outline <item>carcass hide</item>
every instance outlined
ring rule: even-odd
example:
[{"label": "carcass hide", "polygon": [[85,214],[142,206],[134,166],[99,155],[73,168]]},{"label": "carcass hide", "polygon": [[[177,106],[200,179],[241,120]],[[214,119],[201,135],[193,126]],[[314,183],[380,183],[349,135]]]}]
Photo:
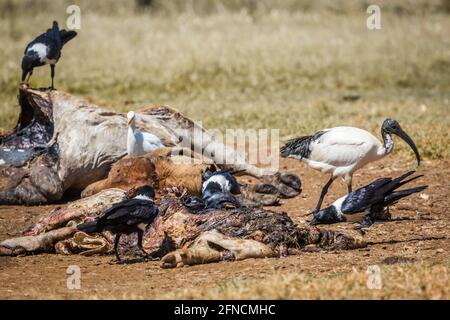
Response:
[{"label": "carcass hide", "polygon": [[[93,195],[103,190],[111,188],[119,188],[126,191],[136,188],[143,185],[151,185],[156,188],[162,188],[170,186],[185,188],[191,194],[198,195],[201,193],[202,179],[202,174],[207,170],[215,170],[214,163],[210,161],[198,164],[190,161],[187,156],[176,155],[178,152],[177,148],[161,148],[151,153],[138,157],[126,157],[116,162],[112,167],[106,179],[95,182],[84,189],[81,195],[85,197]],[[281,172],[274,175],[261,178],[262,182],[254,184],[241,184],[241,189],[242,193],[238,197],[243,204],[252,206],[273,205],[278,204],[280,198],[291,198],[298,195],[301,191],[301,182],[299,177],[294,174],[287,172]]]},{"label": "carcass hide", "polygon": [[[359,236],[315,228],[301,228],[295,225],[286,213],[281,213],[258,208],[248,208],[244,207],[227,211],[223,210],[209,209],[199,214],[190,213],[183,205],[184,200],[188,195],[187,191],[168,189],[161,190],[156,199],[161,212],[153,225],[146,230],[144,237],[144,249],[154,257],[161,258],[162,262],[161,266],[166,268],[227,260],[239,260],[250,258],[270,257],[300,253],[305,247],[313,245],[325,249],[352,249],[366,246]],[[106,190],[55,210],[27,231],[25,236],[6,240],[0,243],[0,255],[11,255],[47,251],[55,251],[62,254],[79,253],[89,254],[110,252],[112,236],[108,231],[94,236],[75,231],[74,224],[92,220],[100,213],[99,209],[108,206],[126,196],[125,192],[118,190]],[[137,238],[134,234],[121,237],[120,246],[121,250],[130,250],[135,247]],[[93,203],[99,203],[99,207],[92,208]]]},{"label": "carcass hide", "polygon": [[[44,91],[20,87],[18,99],[21,110],[17,126],[9,133],[0,136],[0,204],[25,204],[30,205],[55,202],[61,199],[65,191],[69,189],[82,190],[90,184],[105,178],[112,164],[126,155],[127,120],[125,116],[105,109],[101,109],[85,100],[60,91]],[[169,147],[178,145],[183,141],[190,141],[192,150],[200,150],[211,158],[214,163],[223,164],[223,168],[241,172],[257,177],[275,173],[246,163],[244,155],[237,154],[235,150],[216,140],[197,124],[173,109],[165,106],[153,106],[136,113],[137,126],[140,130],[152,133],[159,137],[165,146]],[[202,139],[193,139],[195,130],[202,133]]]}]

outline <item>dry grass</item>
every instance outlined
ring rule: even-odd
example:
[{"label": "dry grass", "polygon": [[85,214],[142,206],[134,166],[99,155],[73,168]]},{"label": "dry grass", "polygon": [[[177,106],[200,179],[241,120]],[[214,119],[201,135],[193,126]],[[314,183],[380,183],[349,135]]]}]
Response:
[{"label": "dry grass", "polygon": [[381,289],[369,289],[367,285],[368,277],[365,270],[355,270],[351,273],[322,277],[315,277],[301,273],[275,274],[270,278],[262,280],[237,280],[205,290],[181,290],[173,292],[163,297],[169,299],[449,299],[450,275],[449,265],[430,265],[418,264],[395,266],[381,266]]},{"label": "dry grass", "polygon": [[[313,276],[307,273],[297,272],[281,273],[275,270],[273,276],[265,276],[264,279],[248,280],[237,278],[229,282],[212,284],[206,288],[191,289],[179,289],[166,293],[156,294],[152,292],[124,292],[119,286],[114,292],[104,291],[93,293],[89,291],[69,293],[65,292],[45,293],[45,299],[181,299],[185,300],[198,299],[228,300],[251,299],[309,299],[313,300],[345,299],[349,300],[356,299],[442,299],[446,300],[450,299],[450,261],[445,264],[434,265],[427,263],[400,264],[391,266],[381,265],[381,289],[368,289],[368,276],[365,270],[359,270],[353,269],[351,273],[319,275]],[[42,292],[28,290],[27,298],[42,298]]]},{"label": "dry grass", "polygon": [[[156,0],[156,9],[137,14],[133,3],[120,2],[111,17],[103,1],[95,5],[82,2],[82,29],[79,36],[66,47],[57,69],[57,87],[77,94],[90,96],[119,111],[137,108],[151,102],[170,104],[212,128],[280,128],[283,139],[331,126],[346,124],[367,128],[377,133],[382,120],[387,117],[397,118],[416,140],[423,155],[431,159],[448,157],[448,133],[450,98],[450,40],[446,33],[450,28],[450,20],[441,8],[441,1],[420,2],[415,7],[403,2],[390,2],[382,7],[382,30],[369,32],[365,26],[364,1],[345,1],[332,7],[323,1],[309,9],[302,0],[289,12],[294,2],[286,1],[283,6],[273,4],[277,10],[270,10],[269,0],[250,11],[252,1],[244,1],[244,11],[231,2],[214,14],[195,14],[209,11],[207,2],[194,2],[196,10],[188,10],[177,1],[165,2],[166,10]],[[23,2],[10,1],[13,14],[0,21],[2,43],[8,44],[0,49],[1,84],[0,103],[0,127],[12,127],[17,116],[15,97],[20,74],[20,61],[25,43],[42,30],[48,27],[52,18],[66,20],[64,2],[54,7],[43,0],[21,16]],[[49,67],[36,69],[31,85],[49,86]],[[342,97],[350,94],[362,97],[355,102],[342,101]],[[222,1],[212,1],[217,8]],[[407,150],[403,145],[399,144],[400,150]]]}]

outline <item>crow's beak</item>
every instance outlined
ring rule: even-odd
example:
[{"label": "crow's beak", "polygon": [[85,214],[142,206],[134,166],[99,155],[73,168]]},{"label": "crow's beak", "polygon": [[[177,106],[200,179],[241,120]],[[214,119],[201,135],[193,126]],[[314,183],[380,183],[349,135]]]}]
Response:
[{"label": "crow's beak", "polygon": [[25,83],[25,80],[28,73],[28,71],[23,71],[22,74],[22,83]]},{"label": "crow's beak", "polygon": [[318,219],[314,218],[310,221],[309,220],[309,225],[316,225],[320,224],[320,221]]},{"label": "crow's beak", "polygon": [[420,164],[420,156],[417,148],[414,142],[406,132],[404,132],[401,128],[397,128],[399,129],[393,132],[393,133],[400,137],[402,139],[409,145],[415,154],[418,167]]}]

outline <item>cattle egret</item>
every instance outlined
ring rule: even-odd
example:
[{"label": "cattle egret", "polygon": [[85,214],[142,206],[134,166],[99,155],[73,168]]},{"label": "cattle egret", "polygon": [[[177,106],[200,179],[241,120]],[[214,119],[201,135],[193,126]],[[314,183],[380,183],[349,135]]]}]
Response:
[{"label": "cattle egret", "polygon": [[127,113],[128,125],[127,148],[127,156],[140,156],[153,151],[164,146],[158,137],[150,133],[137,131],[135,123],[135,112],[131,111]]},{"label": "cattle egret", "polygon": [[418,166],[420,163],[420,157],[416,146],[412,139],[404,132],[397,121],[392,119],[386,119],[383,123],[381,129],[381,134],[383,139],[383,143],[370,133],[364,130],[353,127],[338,127],[321,130],[310,136],[306,136],[290,140],[286,145],[281,148],[281,156],[294,158],[303,160],[309,166],[314,169],[319,170],[325,173],[331,173],[331,177],[323,188],[318,202],[313,212],[317,212],[320,208],[328,189],[336,177],[343,177],[348,187],[348,192],[352,192],[352,176],[354,172],[368,163],[379,159],[387,155],[393,150],[394,144],[391,134],[394,134],[403,139],[412,149],[415,153]]},{"label": "cattle egret", "polygon": [[33,72],[33,68],[49,64],[51,68],[51,77],[52,81],[51,85],[51,89],[54,89],[54,84],[55,66],[61,56],[61,50],[66,43],[75,37],[78,34],[74,31],[59,30],[58,23],[53,20],[53,26],[44,33],[39,36],[27,45],[22,62],[22,82],[27,84]]},{"label": "cattle egret", "polygon": [[114,205],[102,213],[100,217],[93,221],[84,223],[77,226],[78,230],[88,233],[95,233],[109,231],[116,235],[114,242],[114,251],[117,259],[120,263],[121,259],[118,253],[118,246],[121,235],[126,234],[137,233],[138,237],[137,245],[140,251],[145,255],[147,255],[143,248],[142,243],[143,235],[146,227],[154,222],[159,212],[154,203],[155,194],[153,188],[149,186],[144,186],[136,189],[136,195],[134,198],[125,200]]},{"label": "cattle egret", "polygon": [[330,206],[315,213],[313,219],[309,224],[327,224],[339,222],[347,220],[348,215],[354,215],[359,213],[363,213],[363,219],[359,228],[363,227],[367,227],[374,223],[375,219],[378,215],[382,214],[386,207],[394,203],[400,199],[415,193],[423,191],[428,186],[422,186],[396,191],[395,190],[401,186],[422,176],[421,175],[413,177],[407,180],[402,181],[416,171],[410,171],[395,179],[389,178],[381,178],[359,189],[344,196],[333,202]]}]

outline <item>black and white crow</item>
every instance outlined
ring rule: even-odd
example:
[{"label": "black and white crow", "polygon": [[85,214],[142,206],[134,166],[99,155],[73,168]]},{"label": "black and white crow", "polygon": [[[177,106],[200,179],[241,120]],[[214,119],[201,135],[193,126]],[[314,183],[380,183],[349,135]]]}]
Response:
[{"label": "black and white crow", "polygon": [[204,181],[202,185],[202,198],[207,198],[215,193],[220,192],[228,192],[232,194],[240,194],[240,188],[238,183],[236,179],[229,171],[222,170],[214,172],[208,171],[203,174],[203,179]]},{"label": "black and white crow", "polygon": [[423,175],[416,176],[404,181],[402,181],[416,171],[410,171],[395,179],[389,178],[381,178],[338,199],[330,206],[315,213],[314,219],[309,223],[313,225],[322,224],[330,224],[348,220],[346,215],[353,215],[359,213],[363,213],[364,217],[360,227],[367,227],[374,223],[374,216],[379,215],[388,206],[394,203],[400,199],[407,196],[421,191],[427,188],[427,186],[421,186],[403,190],[394,191],[403,185],[416,179]]},{"label": "black and white crow", "polygon": [[39,36],[27,45],[22,62],[22,82],[27,84],[33,72],[33,68],[49,64],[51,68],[51,77],[52,81],[51,88],[54,89],[54,84],[55,66],[61,56],[61,50],[66,43],[75,37],[78,34],[74,31],[59,30],[58,23],[53,20],[53,26],[44,33]]},{"label": "black and white crow", "polygon": [[194,213],[205,212],[206,209],[219,209],[224,210],[237,208],[241,206],[240,202],[232,194],[240,194],[240,188],[238,183],[234,176],[228,171],[223,170],[214,172],[210,171],[205,172],[202,177],[202,193],[201,197],[191,196],[184,200],[184,206]]},{"label": "black and white crow", "polygon": [[153,223],[159,212],[154,202],[155,193],[152,187],[148,186],[144,186],[137,189],[135,197],[113,205],[112,207],[104,211],[100,217],[93,221],[81,224],[77,226],[78,230],[88,233],[94,233],[98,232],[109,231],[116,235],[114,242],[114,250],[117,260],[121,261],[118,251],[118,246],[120,238],[122,234],[130,234],[136,232],[138,236],[138,247],[143,254],[147,255],[142,246],[142,241],[145,228],[149,225]]}]

